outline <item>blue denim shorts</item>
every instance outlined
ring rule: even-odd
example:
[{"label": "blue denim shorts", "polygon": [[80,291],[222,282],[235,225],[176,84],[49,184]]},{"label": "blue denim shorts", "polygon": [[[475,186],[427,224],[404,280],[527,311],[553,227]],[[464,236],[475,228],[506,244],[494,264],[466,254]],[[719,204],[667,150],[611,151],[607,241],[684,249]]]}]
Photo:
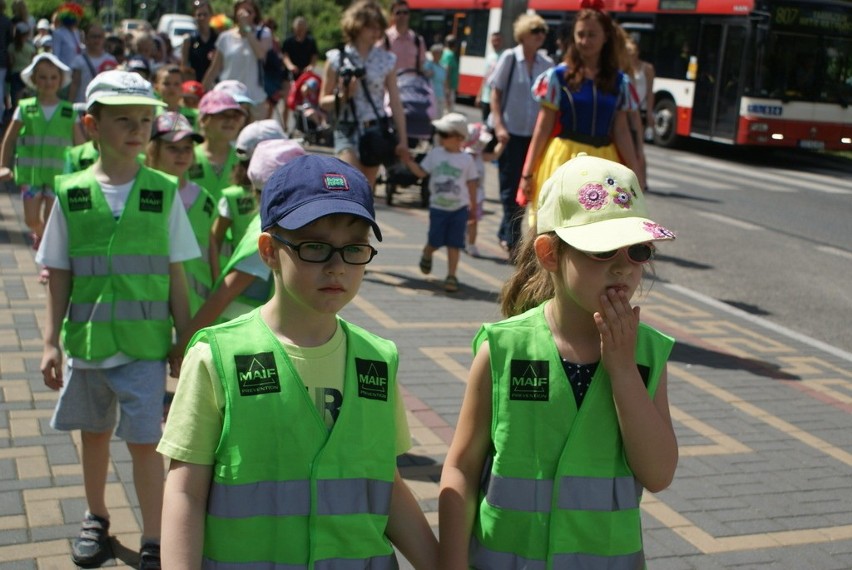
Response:
[{"label": "blue denim shorts", "polygon": [[466,206],[454,211],[450,211],[430,208],[429,217],[428,244],[436,249],[444,246],[461,249],[465,248],[465,237],[468,218],[469,208]]},{"label": "blue denim shorts", "polygon": [[166,361],[137,360],[120,366],[104,369],[89,369],[65,367],[63,384],[50,426],[61,431],[81,430],[88,432],[101,433],[113,430],[116,426],[117,410],[121,410],[116,435],[128,443],[139,444],[156,444],[162,435],[163,404],[166,384]]},{"label": "blue denim shorts", "polygon": [[358,157],[358,131],[356,123],[342,122],[337,123],[333,131],[334,137],[334,152],[337,155],[346,150],[350,150]]}]

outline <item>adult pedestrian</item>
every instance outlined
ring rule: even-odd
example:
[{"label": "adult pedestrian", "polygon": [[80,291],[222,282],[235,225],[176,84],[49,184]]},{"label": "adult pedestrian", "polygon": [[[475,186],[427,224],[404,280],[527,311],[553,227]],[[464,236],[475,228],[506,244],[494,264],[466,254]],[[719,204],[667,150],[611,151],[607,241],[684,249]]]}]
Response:
[{"label": "adult pedestrian", "polygon": [[426,47],[424,39],[409,28],[410,14],[410,8],[406,0],[394,0],[390,7],[390,26],[386,31],[383,41],[384,47],[396,55],[396,70],[415,69],[422,72],[426,58]]},{"label": "adult pedestrian", "polygon": [[85,50],[75,58],[71,65],[72,73],[72,78],[69,90],[69,95],[71,102],[84,102],[86,89],[90,82],[100,73],[107,70],[116,68],[118,64],[117,60],[104,50],[105,40],[105,33],[103,27],[97,23],[93,23],[88,26],[85,36]]},{"label": "adult pedestrian", "polygon": [[254,108],[256,117],[266,117],[267,113],[266,101],[267,95],[263,84],[262,69],[267,53],[272,47],[272,35],[270,30],[262,24],[259,6],[255,0],[238,0],[234,7],[233,18],[236,25],[231,29],[219,34],[215,44],[216,48],[212,60],[203,80],[204,90],[210,92],[217,80],[238,80],[248,87],[250,96],[256,104]]},{"label": "adult pedestrian", "polygon": [[449,92],[448,111],[452,111],[454,105],[459,83],[459,77],[460,73],[459,66],[459,59],[457,53],[457,38],[453,35],[448,35],[445,40],[445,47],[439,63],[447,70],[447,80]]},{"label": "adult pedestrian", "polygon": [[21,76],[22,71],[30,65],[36,53],[36,49],[30,37],[26,22],[19,21],[14,24],[13,31],[13,38],[12,43],[8,46],[9,60],[9,67],[7,72],[10,94],[11,108],[16,109],[21,94],[26,87]]},{"label": "adult pedestrian", "polygon": [[202,82],[209,67],[215,51],[215,45],[219,34],[210,26],[210,20],[212,16],[212,8],[207,0],[194,0],[193,5],[193,15],[197,29],[183,43],[181,49],[181,65],[185,68],[191,68],[195,75],[195,81]]},{"label": "adult pedestrian", "polygon": [[531,88],[535,78],[553,66],[553,60],[539,52],[547,35],[547,25],[542,17],[536,14],[522,14],[513,23],[513,35],[517,45],[503,52],[496,65],[490,79],[491,90],[491,112],[490,119],[498,141],[506,146],[498,161],[498,176],[503,215],[498,232],[501,245],[513,257],[521,235],[522,209],[515,201],[524,163],[538,113],[538,104],[531,94]]},{"label": "adult pedestrian", "polygon": [[[307,20],[301,16],[297,16],[292,23],[292,34],[283,41],[281,48],[281,52],[284,64],[288,72],[285,76],[285,82],[282,93],[285,98],[289,95],[289,90],[293,84],[305,71],[313,68],[318,58],[318,48],[315,40],[310,33]],[[284,104],[283,109],[283,124],[287,126],[289,118],[289,108]]]},{"label": "adult pedestrian", "polygon": [[56,16],[56,26],[53,35],[53,53],[66,66],[71,67],[74,60],[82,51],[82,43],[78,27],[83,15],[83,10],[81,6],[73,2],[66,2],[57,9]]},{"label": "adult pedestrian", "polygon": [[616,38],[618,33],[610,16],[602,10],[602,0],[583,0],[582,7],[575,16],[565,58],[561,64],[537,78],[533,91],[540,105],[533,135],[526,156],[519,186],[519,198],[523,197],[529,204],[529,222],[534,225],[537,206],[537,195],[542,185],[559,166],[581,153],[623,163],[637,174],[641,187],[645,187],[644,176],[641,172],[629,128],[628,115],[637,105],[631,93],[629,78],[619,68],[619,51]]},{"label": "adult pedestrian", "polygon": [[344,12],[341,25],[346,43],[342,51],[334,48],[327,53],[322,88],[321,106],[336,113],[337,119],[334,132],[334,152],[343,160],[359,169],[374,186],[379,166],[365,166],[368,157],[359,156],[359,140],[366,129],[379,123],[384,117],[384,101],[387,94],[398,141],[395,151],[400,158],[408,159],[407,134],[405,120],[397,86],[395,69],[396,55],[377,45],[387,27],[387,21],[380,5],[373,0],[358,0]]},{"label": "adult pedestrian", "polygon": [[[5,88],[9,62],[9,51],[13,38],[13,29],[11,21],[5,14],[6,8],[5,0],[0,0],[0,101],[5,102]],[[6,122],[4,114],[3,119],[4,126]]]},{"label": "adult pedestrian", "polygon": [[492,72],[499,58],[503,51],[502,44],[502,34],[498,31],[494,31],[490,37],[490,44],[491,48],[488,52],[485,59],[485,66],[483,76],[483,81],[475,100],[475,105],[481,109],[483,122],[487,122],[491,111],[490,100],[491,102],[491,88],[489,80]]}]

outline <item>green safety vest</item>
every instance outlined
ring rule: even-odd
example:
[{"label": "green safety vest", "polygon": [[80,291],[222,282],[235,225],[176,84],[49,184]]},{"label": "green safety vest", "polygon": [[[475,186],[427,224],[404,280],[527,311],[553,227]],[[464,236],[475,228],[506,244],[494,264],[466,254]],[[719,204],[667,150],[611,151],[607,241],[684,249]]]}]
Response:
[{"label": "green safety vest", "polygon": [[87,142],[67,149],[66,156],[66,163],[65,172],[72,173],[84,170],[93,164],[99,157],[99,152],[95,147],[92,140]]},{"label": "green safety vest", "polygon": [[63,344],[69,355],[89,360],[103,360],[119,352],[144,361],[165,359],[171,345],[172,327],[169,304],[170,264],[169,216],[178,186],[175,178],[141,166],[120,218],[116,221],[90,168],[81,172],[57,177],[57,198],[67,221],[72,280],[69,306],[62,328]]},{"label": "green safety vest", "polygon": [[335,426],[329,431],[280,342],[262,320],[257,309],[227,323],[199,331],[190,343],[207,340],[226,397],[222,432],[216,451],[205,522],[204,569],[259,568],[332,570],[342,568],[396,569],[397,563],[392,546],[385,534],[396,467],[394,403],[398,356],[395,344],[339,319],[347,340],[343,403]]},{"label": "green safety vest", "polygon": [[230,179],[232,171],[237,161],[237,156],[233,146],[230,150],[224,166],[220,175],[217,175],[211,165],[201,145],[196,145],[194,149],[195,158],[195,162],[188,171],[187,177],[194,182],[208,191],[217,202],[222,195],[222,190],[230,185]]},{"label": "green safety vest", "polygon": [[212,276],[209,258],[209,249],[210,233],[216,214],[216,209],[212,196],[204,189],[199,187],[200,191],[194,202],[187,211],[188,218],[201,251],[201,257],[188,260],[184,262],[189,298],[190,315],[194,315],[209,296],[212,289]]},{"label": "green safety vest", "polygon": [[[256,214],[250,222],[243,237],[228,260],[213,287],[213,291],[221,286],[226,275],[235,269],[240,262],[254,255],[258,255],[258,238],[262,232],[260,215]],[[272,274],[267,281],[256,277],[254,282],[234,300],[252,307],[257,307],[267,302],[274,292]],[[228,319],[220,318],[219,323],[224,322]]]},{"label": "green safety vest", "polygon": [[245,188],[239,185],[232,185],[222,190],[222,195],[227,201],[232,217],[229,229],[230,233],[229,241],[233,244],[238,244],[245,233],[247,227],[257,212],[258,206],[254,191],[250,188]]},{"label": "green safety vest", "polygon": [[54,187],[55,177],[63,173],[65,162],[65,153],[67,148],[73,145],[73,134],[75,115],[72,104],[61,99],[50,120],[46,120],[40,105],[35,97],[21,100],[19,106],[23,125],[16,145],[15,182],[20,185],[41,186]]},{"label": "green safety vest", "polygon": [[[581,569],[596,570],[641,570],[644,565],[640,513],[641,486],[628,465],[617,418],[609,375],[599,365],[579,411],[541,305],[525,313],[495,324],[484,325],[474,340],[474,351],[487,339],[489,345],[492,380],[492,455],[484,473],[470,550],[470,566],[479,569],[521,570]],[[654,395],[674,340],[644,324],[639,325],[636,349],[637,365],[650,395]]]}]

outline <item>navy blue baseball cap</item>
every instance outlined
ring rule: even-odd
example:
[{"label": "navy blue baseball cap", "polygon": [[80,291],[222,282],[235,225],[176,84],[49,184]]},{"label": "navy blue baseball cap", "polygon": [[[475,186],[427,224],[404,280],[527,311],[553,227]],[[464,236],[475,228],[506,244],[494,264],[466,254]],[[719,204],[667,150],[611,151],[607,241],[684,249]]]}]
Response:
[{"label": "navy blue baseball cap", "polygon": [[288,230],[299,229],[325,216],[335,214],[348,214],[363,218],[370,223],[377,239],[382,241],[382,235],[375,218],[372,190],[366,178],[359,170],[337,158],[323,155],[305,155],[297,158],[282,166],[271,175],[262,190],[260,212],[262,229],[267,230],[275,225]]}]

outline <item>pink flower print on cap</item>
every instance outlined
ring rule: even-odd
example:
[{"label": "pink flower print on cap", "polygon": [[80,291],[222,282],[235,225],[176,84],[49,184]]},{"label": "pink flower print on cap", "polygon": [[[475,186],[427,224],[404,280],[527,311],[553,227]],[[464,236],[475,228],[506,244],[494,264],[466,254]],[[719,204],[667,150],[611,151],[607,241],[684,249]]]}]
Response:
[{"label": "pink flower print on cap", "polygon": [[588,183],[580,188],[578,200],[587,210],[599,210],[608,203],[608,195],[601,184],[593,183]]},{"label": "pink flower print on cap", "polygon": [[676,237],[674,233],[661,225],[654,222],[650,222],[646,221],[643,225],[645,230],[650,233],[653,237],[653,239],[673,239]]}]

